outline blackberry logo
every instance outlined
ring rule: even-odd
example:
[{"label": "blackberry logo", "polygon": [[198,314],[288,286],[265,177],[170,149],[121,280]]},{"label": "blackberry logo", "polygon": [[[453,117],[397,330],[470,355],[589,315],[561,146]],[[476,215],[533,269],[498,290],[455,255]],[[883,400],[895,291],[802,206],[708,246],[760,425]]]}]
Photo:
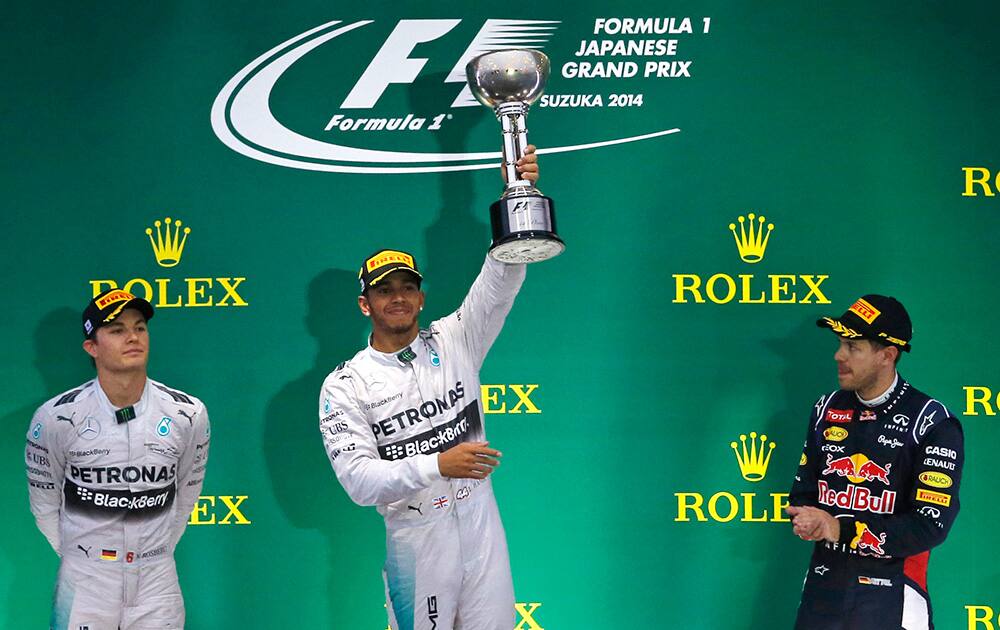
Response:
[{"label": "blackberry logo", "polygon": [[386,452],[388,459],[392,460],[401,459],[404,455],[404,448],[400,445],[396,444],[392,444],[387,447]]},{"label": "blackberry logo", "polygon": [[84,501],[90,501],[93,499],[94,493],[90,490],[81,486],[77,486],[77,493],[80,498]]}]

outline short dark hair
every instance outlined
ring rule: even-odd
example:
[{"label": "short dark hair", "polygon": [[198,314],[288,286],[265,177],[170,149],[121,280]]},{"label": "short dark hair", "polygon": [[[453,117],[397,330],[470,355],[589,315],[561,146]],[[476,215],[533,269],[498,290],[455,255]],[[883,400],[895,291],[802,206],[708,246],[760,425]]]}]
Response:
[{"label": "short dark hair", "polygon": [[902,356],[902,349],[898,346],[894,344],[889,343],[874,339],[867,339],[870,343],[873,348],[877,351],[882,349],[892,347],[897,349],[897,354],[894,361],[894,365],[898,365],[899,362]]}]

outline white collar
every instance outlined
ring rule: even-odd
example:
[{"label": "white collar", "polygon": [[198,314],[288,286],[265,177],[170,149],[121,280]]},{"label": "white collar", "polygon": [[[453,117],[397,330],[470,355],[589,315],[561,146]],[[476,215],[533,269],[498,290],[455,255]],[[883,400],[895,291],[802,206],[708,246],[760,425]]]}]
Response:
[{"label": "white collar", "polygon": [[872,399],[868,400],[863,399],[856,391],[855,393],[861,403],[869,407],[874,407],[883,404],[888,400],[898,384],[899,379],[898,372],[896,372],[892,384],[880,395]]}]

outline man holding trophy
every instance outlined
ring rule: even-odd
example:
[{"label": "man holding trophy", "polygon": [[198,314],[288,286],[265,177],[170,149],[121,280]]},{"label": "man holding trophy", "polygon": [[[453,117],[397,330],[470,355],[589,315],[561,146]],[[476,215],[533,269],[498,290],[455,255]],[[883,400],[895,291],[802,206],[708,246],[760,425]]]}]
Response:
[{"label": "man holding trophy", "polygon": [[534,147],[527,144],[524,113],[543,88],[549,61],[536,51],[505,51],[476,57],[467,70],[475,94],[496,111],[504,127],[504,172],[507,188],[502,199],[491,207],[494,243],[480,273],[458,310],[421,330],[417,320],[426,298],[420,288],[422,278],[413,255],[397,250],[381,249],[364,260],[359,273],[360,286],[359,309],[373,324],[368,346],[339,366],[324,380],[319,401],[320,429],[331,465],[349,497],[360,505],[375,505],[384,518],[387,532],[387,556],[383,571],[390,624],[394,630],[509,630],[514,624],[514,595],[505,534],[489,479],[502,454],[486,442],[478,371],[498,335],[525,276],[525,263],[560,254],[564,246],[554,231],[551,202],[533,187],[539,176]]}]

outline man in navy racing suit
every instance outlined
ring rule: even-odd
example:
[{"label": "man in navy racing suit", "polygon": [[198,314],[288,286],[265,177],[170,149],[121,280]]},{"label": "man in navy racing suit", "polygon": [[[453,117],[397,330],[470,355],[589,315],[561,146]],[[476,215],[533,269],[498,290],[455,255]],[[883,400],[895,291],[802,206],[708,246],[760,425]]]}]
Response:
[{"label": "man in navy racing suit", "polygon": [[204,405],[198,399],[147,378],[149,340],[147,322],[154,314],[148,301],[114,288],[94,297],[83,313],[84,350],[94,359],[97,378],[49,400],[36,410],[28,430],[25,454],[31,508],[38,526],[61,559],[50,627],[56,630],[159,630],[184,627],[185,612],[172,554],[201,490],[208,455],[209,421]]},{"label": "man in navy racing suit", "polygon": [[800,462],[789,500],[794,533],[804,540],[816,542],[804,585],[795,628],[815,630],[921,630],[933,628],[931,605],[926,581],[930,549],[944,541],[959,510],[959,488],[964,457],[962,429],[958,419],[941,403],[914,388],[895,371],[901,352],[911,350],[912,327],[907,312],[896,299],[879,295],[866,295],[855,302],[840,318],[824,317],[816,325],[829,328],[841,338],[835,357],[841,389],[821,397],[815,404]]},{"label": "man in navy racing suit", "polygon": [[[364,260],[359,275],[362,293],[358,300],[360,311],[373,322],[369,345],[336,369],[324,380],[319,403],[320,428],[327,454],[338,479],[351,499],[360,505],[376,505],[386,525],[387,555],[383,573],[390,626],[395,630],[510,630],[514,624],[514,595],[506,540],[489,477],[502,455],[485,441],[479,375],[485,356],[498,335],[525,276],[525,265],[500,263],[488,257],[459,309],[421,330],[417,319],[424,302],[420,274],[412,254],[395,250],[381,250]],[[517,167],[523,178],[537,181],[537,166],[533,146]]]}]

